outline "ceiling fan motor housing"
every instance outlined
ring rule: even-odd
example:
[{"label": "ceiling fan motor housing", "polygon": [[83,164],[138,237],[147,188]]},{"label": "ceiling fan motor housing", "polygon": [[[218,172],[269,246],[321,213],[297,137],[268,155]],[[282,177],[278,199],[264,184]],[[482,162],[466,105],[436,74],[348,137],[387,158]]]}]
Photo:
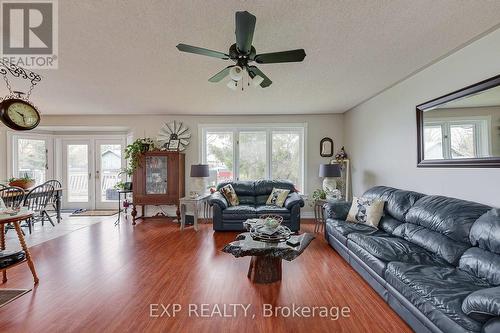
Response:
[{"label": "ceiling fan motor housing", "polygon": [[256,50],[252,45],[251,50],[248,54],[241,53],[237,48],[236,44],[232,44],[229,50],[229,55],[232,60],[236,61],[241,60],[247,62],[249,61],[247,60],[253,60],[256,54]]}]

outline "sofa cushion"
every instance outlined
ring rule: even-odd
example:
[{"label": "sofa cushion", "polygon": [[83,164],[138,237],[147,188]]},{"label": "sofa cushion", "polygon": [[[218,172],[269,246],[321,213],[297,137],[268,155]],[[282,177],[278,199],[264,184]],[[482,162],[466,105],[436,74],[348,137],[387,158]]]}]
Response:
[{"label": "sofa cushion", "polygon": [[453,267],[445,267],[422,265],[417,265],[400,262],[390,262],[385,272],[385,280],[421,311],[444,332],[454,332],[463,330],[463,329],[476,332],[481,330],[482,324],[467,316],[462,310],[462,303],[466,296],[475,291],[488,287],[488,284],[474,276]]},{"label": "sofa cushion", "polygon": [[336,219],[327,219],[326,224],[326,228],[328,233],[333,236],[338,240],[344,245],[347,245],[347,236],[351,233],[355,232],[356,233],[368,234],[372,234],[380,232],[379,230],[370,226],[358,223],[347,222],[347,221]]},{"label": "sofa cushion", "polygon": [[[269,196],[274,188],[285,189],[289,190],[291,192],[295,192],[295,187],[293,182],[285,180],[256,180],[254,183],[254,195],[259,196],[264,195]],[[266,199],[267,201],[267,196]]]},{"label": "sofa cushion", "polygon": [[416,245],[401,238],[391,236],[387,234],[366,235],[357,233],[350,233],[347,239],[355,243],[374,257],[386,263],[394,261],[398,261],[415,264],[425,264],[441,266],[450,266],[446,261],[430,252]]},{"label": "sofa cushion", "polygon": [[238,197],[240,206],[241,205],[255,205],[255,197],[253,196],[239,195]]},{"label": "sofa cushion", "polygon": [[500,254],[500,209],[491,209],[480,217],[472,226],[470,232],[469,236],[471,244],[485,250],[488,250],[495,253]]},{"label": "sofa cushion", "polygon": [[500,317],[500,287],[495,287],[493,288],[481,289],[470,294],[465,298],[462,304],[462,308],[463,312],[472,318],[476,320],[484,322],[493,317]]},{"label": "sofa cushion", "polygon": [[421,247],[433,253],[442,258],[452,265],[457,266],[461,256],[466,250],[470,248],[470,243],[464,243],[456,241],[438,232],[429,229],[422,226],[409,223],[403,223],[394,230],[393,234]]},{"label": "sofa cushion", "polygon": [[257,206],[256,207],[256,213],[259,217],[259,215],[268,214],[277,214],[284,217],[286,216],[289,217],[290,215],[290,211],[284,207],[279,207],[272,205],[265,205],[259,206],[261,205]]},{"label": "sofa cushion", "polygon": [[223,194],[230,206],[238,206],[240,202],[238,196],[235,191],[232,185],[230,184],[228,184],[218,190]]},{"label": "sofa cushion", "polygon": [[423,194],[411,191],[407,191],[389,187],[383,186],[377,186],[370,189],[363,194],[363,197],[375,199],[380,199],[386,202],[385,209],[385,213],[400,221],[405,221],[405,216],[409,209],[414,205],[416,201],[425,196]]},{"label": "sofa cushion", "polygon": [[283,207],[286,199],[288,195],[290,192],[290,190],[286,189],[273,188],[273,189],[266,202],[266,205],[273,205],[279,207]]},{"label": "sofa cushion", "polygon": [[232,220],[230,219],[237,220],[243,220],[256,217],[256,210],[255,206],[245,205],[240,205],[236,206],[231,206],[224,210],[222,212],[224,218],[227,219]]},{"label": "sofa cushion", "polygon": [[389,234],[393,234],[394,230],[400,225],[403,223],[389,215],[384,215],[381,219],[379,223],[378,228],[384,231]]},{"label": "sofa cushion", "polygon": [[372,227],[377,228],[381,218],[384,213],[384,207],[385,203],[383,200],[375,199],[353,197],[353,201],[346,220],[350,222],[361,223]]},{"label": "sofa cushion", "polygon": [[417,201],[409,210],[406,216],[406,222],[417,224],[447,236],[452,239],[464,243],[469,242],[469,234],[472,224],[482,215],[492,208],[491,207],[477,203],[441,196],[426,196]]},{"label": "sofa cushion", "polygon": [[229,184],[231,184],[235,191],[238,196],[254,196],[255,192],[254,181],[239,181],[235,182],[229,181],[225,181],[227,182],[222,182],[217,185],[217,190],[219,190],[223,187]]},{"label": "sofa cushion", "polygon": [[459,264],[459,268],[473,275],[486,281],[493,286],[500,285],[500,255],[482,249],[477,247],[472,247],[465,252],[460,259]]}]

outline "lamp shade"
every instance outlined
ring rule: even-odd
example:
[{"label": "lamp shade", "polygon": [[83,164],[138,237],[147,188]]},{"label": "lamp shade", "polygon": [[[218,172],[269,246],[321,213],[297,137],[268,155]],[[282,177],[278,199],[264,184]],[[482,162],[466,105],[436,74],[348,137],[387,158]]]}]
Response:
[{"label": "lamp shade", "polygon": [[341,169],[339,164],[320,164],[319,173],[319,177],[340,177],[341,175]]},{"label": "lamp shade", "polygon": [[191,177],[209,177],[209,166],[206,164],[199,164],[195,165],[191,165],[191,169],[190,174]]}]

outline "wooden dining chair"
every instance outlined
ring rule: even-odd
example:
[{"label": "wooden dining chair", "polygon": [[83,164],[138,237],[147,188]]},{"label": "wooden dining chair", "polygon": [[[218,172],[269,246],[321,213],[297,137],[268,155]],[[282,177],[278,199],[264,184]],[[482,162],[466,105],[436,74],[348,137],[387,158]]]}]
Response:
[{"label": "wooden dining chair", "polygon": [[[13,186],[9,186],[11,187],[6,187],[0,188],[0,197],[3,201],[7,209],[8,208],[15,209],[19,208],[23,204],[25,196],[25,191],[21,188]],[[9,229],[13,229],[13,226],[10,224],[5,226],[5,234]]]},{"label": "wooden dining chair", "polygon": [[47,206],[54,193],[54,187],[49,184],[42,184],[32,189],[26,196],[24,200],[24,206],[30,210],[34,212],[34,216],[27,221],[30,234],[35,222],[41,222],[43,227],[46,218],[54,227],[55,225],[51,217],[47,211]]},{"label": "wooden dining chair", "polygon": [[57,202],[56,193],[56,189],[61,189],[62,187],[62,185],[60,181],[53,179],[45,182],[44,185],[46,184],[51,185],[54,187],[54,191],[52,197],[50,198],[48,204],[46,205],[52,209],[55,213],[51,215],[50,214],[50,211],[49,214],[50,216],[53,217],[57,216],[57,205],[56,200]]}]

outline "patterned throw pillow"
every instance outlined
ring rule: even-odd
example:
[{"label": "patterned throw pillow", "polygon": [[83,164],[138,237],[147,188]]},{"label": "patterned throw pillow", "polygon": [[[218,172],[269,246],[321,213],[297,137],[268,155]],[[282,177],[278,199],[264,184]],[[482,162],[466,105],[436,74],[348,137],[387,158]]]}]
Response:
[{"label": "patterned throw pillow", "polygon": [[239,200],[237,195],[234,189],[231,184],[228,184],[226,185],[220,189],[220,191],[226,199],[228,202],[230,206],[235,206],[239,205]]},{"label": "patterned throw pillow", "polygon": [[266,202],[266,205],[273,205],[279,207],[283,207],[285,201],[287,197],[290,192],[290,190],[283,189],[273,188],[273,190]]},{"label": "patterned throw pillow", "polygon": [[381,218],[384,212],[384,200],[374,200],[370,199],[353,197],[353,201],[346,220],[352,222],[364,224],[377,228]]}]

